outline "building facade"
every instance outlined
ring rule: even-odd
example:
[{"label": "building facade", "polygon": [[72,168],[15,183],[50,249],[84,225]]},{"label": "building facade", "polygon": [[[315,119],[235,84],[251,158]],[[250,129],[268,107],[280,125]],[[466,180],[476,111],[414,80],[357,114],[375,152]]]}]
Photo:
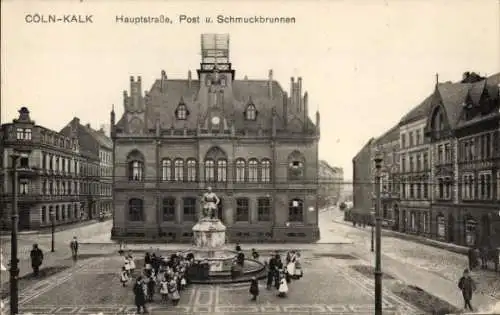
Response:
[{"label": "building facade", "polygon": [[426,235],[430,235],[430,218],[432,178],[431,177],[431,154],[429,138],[425,136],[425,129],[427,122],[427,115],[432,105],[433,97],[429,96],[422,103],[417,106],[401,119],[399,126],[400,134],[400,148],[399,152],[400,160],[400,206],[399,210],[396,214],[395,229],[401,231],[413,234]]},{"label": "building facade", "polygon": [[217,215],[226,224],[229,241],[311,241],[319,239],[317,200],[318,188],[318,164],[319,112],[316,113],[316,124],[309,118],[308,95],[302,92],[302,78],[291,78],[290,97],[273,78],[272,69],[266,80],[237,80],[229,58],[229,35],[203,34],[202,39],[202,60],[195,79],[189,70],[186,80],[168,79],[164,71],[143,96],[141,78],[130,77],[130,92],[124,91],[124,115],[115,122],[115,112],[111,113],[111,133],[114,145],[113,203],[114,211],[112,237],[116,239],[160,239],[190,242],[192,237],[192,227],[199,218],[201,196],[209,186],[221,199]]},{"label": "building facade", "polygon": [[469,246],[500,246],[500,152],[499,73],[486,78],[466,71],[461,81],[440,83],[436,79],[436,85],[431,95],[405,115],[399,123],[400,165],[399,184],[401,195],[400,207],[393,228],[402,232],[420,235],[439,240]]},{"label": "building facade", "polygon": [[112,172],[113,166],[112,162],[113,146],[113,142],[106,134],[103,127],[98,130],[93,129],[90,124],[84,125],[80,123],[80,119],[76,117],[62,129],[60,133],[69,137],[73,137],[79,139],[79,144],[82,151],[89,152],[95,156],[99,156],[98,182],[93,197],[93,206],[89,215],[91,218],[112,216]]},{"label": "building facade", "polygon": [[[371,182],[375,185],[375,180],[376,170],[374,160],[377,154],[382,158],[382,166],[380,170],[381,211],[381,215],[384,221],[384,225],[393,225],[399,221],[400,181],[399,174],[400,168],[399,151],[400,147],[399,134],[399,125],[396,125],[374,141],[371,152]],[[372,197],[372,206],[370,209],[372,215],[375,210],[376,194],[374,185]]]},{"label": "building facade", "polygon": [[38,125],[30,117],[30,112],[25,106],[19,110],[19,117],[9,124],[2,124],[1,129],[1,142],[2,172],[0,173],[2,198],[0,207],[1,211],[0,217],[2,229],[10,229],[10,216],[12,208],[13,175],[11,154],[19,154],[18,165],[18,194],[19,228],[25,230],[34,229],[51,225],[53,220],[56,225],[73,223],[88,217],[89,209],[92,209],[92,200],[87,197],[90,185],[97,177],[98,157],[87,152],[82,152],[77,138],[71,138]]},{"label": "building facade", "polygon": [[373,205],[372,197],[374,193],[373,176],[373,156],[372,152],[375,139],[371,138],[365,145],[356,155],[352,160],[353,170],[353,212],[366,215],[368,214]]},{"label": "building facade", "polygon": [[320,208],[336,205],[341,201],[343,191],[344,179],[343,173],[343,169],[339,167],[334,167],[324,160],[320,160],[318,172],[319,180],[318,207]]}]

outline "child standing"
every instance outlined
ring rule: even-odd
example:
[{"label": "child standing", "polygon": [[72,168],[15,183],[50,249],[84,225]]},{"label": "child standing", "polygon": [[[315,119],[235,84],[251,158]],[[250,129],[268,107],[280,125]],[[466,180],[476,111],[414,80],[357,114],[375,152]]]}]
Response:
[{"label": "child standing", "polygon": [[169,282],[168,279],[165,277],[164,276],[160,283],[160,293],[162,298],[162,302],[167,303],[168,301],[168,292],[169,294],[168,287]]},{"label": "child standing", "polygon": [[125,265],[122,269],[120,277],[120,281],[121,281],[123,287],[126,287],[127,283],[129,280],[128,272],[127,271],[125,267]]},{"label": "child standing", "polygon": [[281,297],[286,297],[286,296],[288,292],[288,285],[286,280],[285,277],[281,277],[279,281],[279,287],[278,292],[279,290],[278,296]]},{"label": "child standing", "polygon": [[252,301],[256,301],[259,294],[259,290],[258,281],[256,278],[257,277],[252,277],[249,291],[252,296]]}]

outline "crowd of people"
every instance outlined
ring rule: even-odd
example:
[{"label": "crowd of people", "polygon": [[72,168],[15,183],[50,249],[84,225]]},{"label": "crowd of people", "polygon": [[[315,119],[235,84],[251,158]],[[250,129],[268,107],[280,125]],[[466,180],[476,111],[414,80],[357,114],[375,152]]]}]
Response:
[{"label": "crowd of people", "polygon": [[189,283],[189,269],[194,262],[194,257],[191,255],[184,256],[179,253],[173,254],[169,257],[163,257],[159,254],[146,252],[144,259],[144,267],[139,274],[135,272],[136,266],[131,251],[127,254],[124,254],[124,263],[120,277],[121,282],[124,287],[127,287],[129,282],[134,282],[133,286],[133,290],[135,298],[135,304],[137,308],[137,313],[147,313],[146,304],[155,300],[155,296],[158,292],[161,297],[161,302],[167,304],[170,300],[174,306],[177,305],[180,299],[180,292],[184,290]]}]

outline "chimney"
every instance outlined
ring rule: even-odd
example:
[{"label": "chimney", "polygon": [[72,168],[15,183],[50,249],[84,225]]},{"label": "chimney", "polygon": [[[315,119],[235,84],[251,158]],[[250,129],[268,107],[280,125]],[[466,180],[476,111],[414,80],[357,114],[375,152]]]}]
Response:
[{"label": "chimney", "polygon": [[304,94],[303,101],[304,119],[305,124],[307,122],[308,114],[308,93],[307,90]]},{"label": "chimney", "polygon": [[298,77],[297,88],[297,105],[298,111],[302,111],[303,110],[302,97],[302,78],[300,77]]},{"label": "chimney", "polygon": [[272,99],[273,97],[273,70],[271,69],[269,70],[268,79],[268,86],[269,98]]},{"label": "chimney", "polygon": [[90,123],[87,123],[86,126],[87,128],[91,128],[91,127]]},{"label": "chimney", "polygon": [[188,87],[191,88],[192,86],[192,74],[190,69],[188,72]]},{"label": "chimney", "polygon": [[165,91],[166,84],[167,78],[166,72],[163,70],[161,70],[161,78],[160,91],[163,92]]},{"label": "chimney", "polygon": [[288,96],[286,92],[284,92],[283,97],[283,120],[285,128],[286,128],[287,124],[288,116]]},{"label": "chimney", "polygon": [[319,136],[320,133],[320,114],[318,109],[316,112],[316,131]]}]

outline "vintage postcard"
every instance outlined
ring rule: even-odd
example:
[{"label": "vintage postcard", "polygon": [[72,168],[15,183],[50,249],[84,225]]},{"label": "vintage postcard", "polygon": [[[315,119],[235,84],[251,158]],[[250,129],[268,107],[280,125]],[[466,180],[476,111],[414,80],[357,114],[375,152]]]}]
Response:
[{"label": "vintage postcard", "polygon": [[365,315],[500,314],[500,0],[365,0],[297,1],[64,0],[44,1],[5,0],[1,2],[0,205],[0,314],[173,314],[352,314]]}]

